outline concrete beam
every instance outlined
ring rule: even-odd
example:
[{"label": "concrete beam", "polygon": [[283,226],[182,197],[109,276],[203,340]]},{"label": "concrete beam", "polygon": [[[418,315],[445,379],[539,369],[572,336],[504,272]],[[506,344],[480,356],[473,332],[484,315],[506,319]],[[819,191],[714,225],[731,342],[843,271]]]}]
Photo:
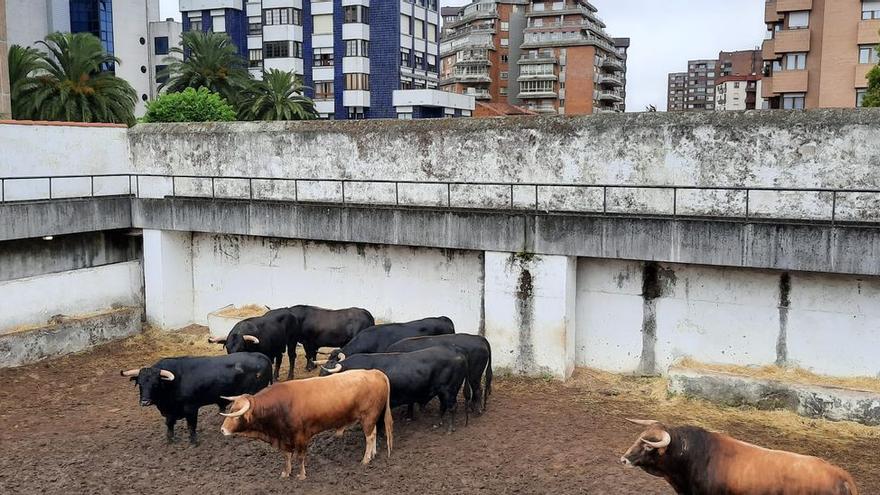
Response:
[{"label": "concrete beam", "polygon": [[12,203],[0,203],[0,216],[3,220],[0,224],[0,241],[19,239],[36,238],[51,235],[57,235],[131,228],[131,203],[129,197],[106,197],[100,198],[58,200]]}]

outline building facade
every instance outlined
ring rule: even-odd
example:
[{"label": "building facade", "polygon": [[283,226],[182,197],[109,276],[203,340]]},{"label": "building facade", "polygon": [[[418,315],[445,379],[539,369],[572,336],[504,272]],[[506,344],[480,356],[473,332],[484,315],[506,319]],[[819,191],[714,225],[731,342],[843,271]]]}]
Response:
[{"label": "building facade", "polygon": [[200,30],[228,33],[247,61],[253,75],[258,78],[264,70],[278,69],[302,75],[308,96],[312,97],[322,118],[340,119],[387,118],[427,118],[471,115],[474,108],[474,98],[443,93],[438,90],[439,36],[440,16],[436,0],[256,0],[180,0],[184,31]]},{"label": "building facade", "polygon": [[609,37],[594,5],[584,0],[572,0],[549,2],[542,0],[475,0],[452,16],[450,10],[442,32],[440,80],[443,91],[471,95],[482,101],[517,105],[538,113],[569,115],[596,113],[603,111],[621,111],[625,110],[626,55],[630,39]]},{"label": "building facade", "polygon": [[714,110],[719,111],[738,111],[759,109],[763,108],[764,101],[761,95],[761,91],[762,79],[760,75],[731,75],[729,76],[723,76],[716,81]]},{"label": "building facade", "polygon": [[167,76],[163,72],[167,65],[169,58],[181,59],[182,55],[171,52],[171,49],[180,45],[182,30],[182,23],[175,21],[172,17],[162,21],[153,21],[149,23],[149,38],[151,90],[151,98],[155,98],[159,93],[159,86],[167,80]]},{"label": "building facade", "polygon": [[852,107],[860,106],[867,86],[866,73],[879,62],[875,46],[880,42],[880,0],[767,0],[764,20],[768,28],[763,47],[764,73],[763,95],[768,101],[768,108],[802,109],[807,108]]},{"label": "building facade", "polygon": [[716,86],[720,78],[732,76],[756,76],[760,74],[762,64],[760,50],[744,50],[746,51],[720,52],[718,58],[693,60],[688,61],[688,71],[668,74],[667,111],[711,111],[716,109]]},{"label": "building facade", "polygon": [[145,104],[154,94],[154,86],[151,68],[148,25],[150,20],[159,20],[159,0],[6,0],[5,12],[8,19],[16,19],[8,27],[8,43],[26,46],[36,46],[36,42],[42,40],[49,34],[55,32],[89,32],[100,38],[105,50],[120,59],[121,63],[108,68],[131,84],[138,96],[135,114],[140,117],[145,112]]},{"label": "building facade", "polygon": [[0,0],[0,120],[11,118],[11,109],[9,80],[8,57],[6,56],[9,47],[7,43],[6,24],[6,17],[5,0]]}]

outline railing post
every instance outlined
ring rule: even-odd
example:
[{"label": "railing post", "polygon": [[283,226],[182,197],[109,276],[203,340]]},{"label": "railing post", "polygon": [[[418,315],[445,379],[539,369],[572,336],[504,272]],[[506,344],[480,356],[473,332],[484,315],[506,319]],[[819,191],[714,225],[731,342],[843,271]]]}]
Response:
[{"label": "railing post", "polygon": [[673,217],[676,218],[677,216],[677,187],[673,187]]},{"label": "railing post", "polygon": [[48,185],[49,198],[51,201],[52,197],[52,179],[50,176],[48,179],[49,182]]},{"label": "railing post", "polygon": [[172,197],[176,197],[176,183],[175,178],[173,175],[169,178],[171,178],[172,188]]},{"label": "railing post", "polygon": [[90,197],[94,198],[94,176],[90,176],[90,187],[91,191],[90,193]]},{"label": "railing post", "polygon": [[447,207],[450,208],[451,208],[451,183],[448,183],[447,181]]},{"label": "railing post", "polygon": [[5,202],[5,179],[0,179],[0,202]]},{"label": "railing post", "polygon": [[535,184],[535,211],[539,211],[539,185]]},{"label": "railing post", "polygon": [[136,181],[136,197],[140,197],[140,192],[139,181],[140,175],[136,175],[135,177]]},{"label": "railing post", "polygon": [[745,213],[745,219],[748,221],[750,217],[750,190],[746,188],[745,192],[746,192]]},{"label": "railing post", "polygon": [[344,179],[339,182],[341,182],[342,202],[343,205],[346,204],[345,191],[345,181]]},{"label": "railing post", "polygon": [[510,209],[513,210],[514,208],[514,186],[511,182],[510,187]]},{"label": "railing post", "polygon": [[395,205],[398,206],[399,206],[399,182],[395,182],[394,184],[395,188]]},{"label": "railing post", "polygon": [[[215,194],[215,187],[214,178],[212,175],[211,180],[211,197],[212,199],[216,199]],[[172,179],[172,185],[173,183],[173,177]]]},{"label": "railing post", "polygon": [[603,215],[607,215],[607,186],[603,186],[603,212],[602,210]]},{"label": "railing post", "polygon": [[249,177],[248,179],[249,189],[249,199],[252,201],[254,197],[253,195],[253,191],[252,178]]},{"label": "railing post", "polygon": [[295,202],[298,202],[298,180],[294,178],[294,182]]},{"label": "railing post", "polygon": [[836,211],[837,195],[837,191],[835,190],[836,191],[832,191],[832,217],[831,219],[832,227],[834,227],[836,222]]},{"label": "railing post", "polygon": [[129,196],[133,196],[132,177],[132,175],[130,174],[128,175],[129,183]]}]

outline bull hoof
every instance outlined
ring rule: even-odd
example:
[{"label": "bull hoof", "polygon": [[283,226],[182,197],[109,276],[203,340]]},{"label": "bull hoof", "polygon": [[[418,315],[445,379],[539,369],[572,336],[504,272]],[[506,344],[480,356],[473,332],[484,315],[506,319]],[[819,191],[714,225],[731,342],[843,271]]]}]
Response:
[{"label": "bull hoof", "polygon": [[297,476],[297,480],[301,481],[306,480],[306,475],[302,474],[298,475]]},{"label": "bull hoof", "polygon": [[289,478],[290,474],[290,473],[283,471],[282,471],[280,476],[282,479],[287,478]]}]

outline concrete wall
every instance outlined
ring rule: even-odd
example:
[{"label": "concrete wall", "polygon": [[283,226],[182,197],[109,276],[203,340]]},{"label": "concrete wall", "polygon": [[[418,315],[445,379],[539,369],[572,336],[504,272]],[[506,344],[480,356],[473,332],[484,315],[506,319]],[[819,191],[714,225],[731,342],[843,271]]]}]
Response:
[{"label": "concrete wall", "polygon": [[51,317],[59,314],[80,315],[117,306],[143,306],[143,276],[139,260],[96,267],[49,274],[0,282],[0,299],[6,309],[0,313],[0,334],[12,330],[17,326],[43,324]]},{"label": "concrete wall", "polygon": [[756,366],[779,364],[797,366],[822,374],[849,376],[878,376],[880,371],[875,351],[880,347],[880,315],[876,303],[880,290],[880,278],[782,272],[583,258],[577,264],[577,327],[576,352],[578,364],[617,372],[664,373],[674,361],[687,357],[708,363]]}]

